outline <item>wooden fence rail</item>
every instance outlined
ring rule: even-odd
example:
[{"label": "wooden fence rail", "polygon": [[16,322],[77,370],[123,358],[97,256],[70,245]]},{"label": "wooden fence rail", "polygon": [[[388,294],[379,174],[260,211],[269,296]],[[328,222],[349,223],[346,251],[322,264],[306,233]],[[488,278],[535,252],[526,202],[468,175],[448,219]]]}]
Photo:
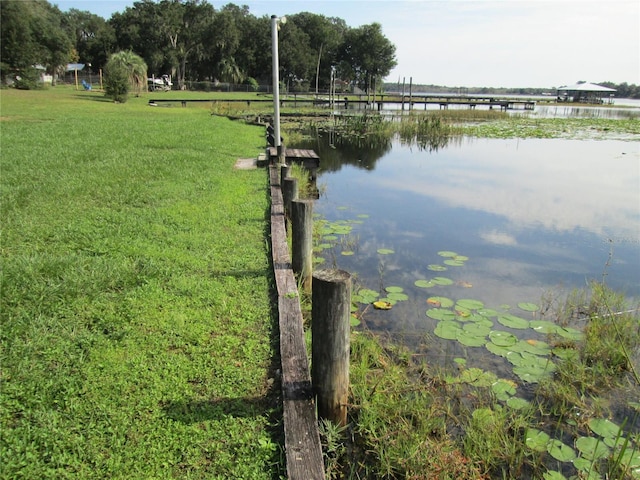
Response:
[{"label": "wooden fence rail", "polygon": [[279,325],[280,335],[280,350],[282,369],[283,412],[287,474],[289,480],[323,480],[325,476],[322,452],[306,347],[304,337],[303,323],[297,286],[292,268],[285,227],[284,205],[280,183],[279,172],[275,165],[271,165],[269,169],[271,197],[271,240],[273,263],[278,296]]}]

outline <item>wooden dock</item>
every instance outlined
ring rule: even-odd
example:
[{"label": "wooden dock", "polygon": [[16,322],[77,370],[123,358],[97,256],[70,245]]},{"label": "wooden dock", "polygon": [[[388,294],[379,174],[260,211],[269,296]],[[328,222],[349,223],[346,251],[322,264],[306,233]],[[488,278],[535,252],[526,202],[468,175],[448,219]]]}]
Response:
[{"label": "wooden dock", "polygon": [[[288,163],[300,163],[307,169],[313,168],[317,169],[319,166],[320,158],[313,150],[285,148],[285,161]],[[270,161],[277,160],[278,156],[276,147],[267,147],[267,154]]]},{"label": "wooden dock", "polygon": [[[515,109],[534,110],[536,104],[535,100],[523,98],[521,99],[492,96],[470,95],[405,95],[397,94],[365,95],[361,94],[356,96],[348,94],[330,99],[327,95],[301,94],[292,94],[285,98],[281,98],[280,103],[284,106],[324,106],[328,107],[332,105],[336,108],[349,109],[350,107],[367,108],[374,110],[382,110],[385,105],[393,105],[403,109],[412,109],[416,106],[423,106],[425,110],[428,105],[439,105],[440,109],[447,109],[451,106],[466,106],[474,110],[477,106],[485,106],[490,109],[499,108],[504,111]],[[246,103],[248,107],[253,103],[272,103],[273,99],[263,98],[239,99],[156,99],[149,100],[149,105],[155,106],[161,103],[179,103],[184,107],[191,102],[200,103],[205,102],[214,103]]]},{"label": "wooden dock", "polygon": [[278,297],[279,329],[280,333],[280,350],[282,373],[283,413],[287,478],[291,480],[324,480],[325,476],[315,403],[311,380],[303,327],[303,322],[296,280],[292,268],[285,226],[284,205],[279,176],[279,170],[276,165],[270,165],[269,170],[271,198],[271,242],[273,263]]}]

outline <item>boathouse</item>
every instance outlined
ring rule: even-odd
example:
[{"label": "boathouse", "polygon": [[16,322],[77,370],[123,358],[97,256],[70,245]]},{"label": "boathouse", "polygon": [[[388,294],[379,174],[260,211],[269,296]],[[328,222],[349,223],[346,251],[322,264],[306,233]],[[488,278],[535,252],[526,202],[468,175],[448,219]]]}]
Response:
[{"label": "boathouse", "polygon": [[584,82],[573,85],[560,87],[557,90],[557,102],[564,102],[591,103],[595,104],[613,103],[613,97],[616,91],[615,89],[610,88],[595,84]]}]

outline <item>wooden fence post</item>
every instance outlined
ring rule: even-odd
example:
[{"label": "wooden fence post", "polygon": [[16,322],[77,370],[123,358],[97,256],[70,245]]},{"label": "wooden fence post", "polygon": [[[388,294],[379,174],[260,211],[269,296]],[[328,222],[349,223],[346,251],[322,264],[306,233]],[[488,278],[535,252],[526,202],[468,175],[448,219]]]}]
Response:
[{"label": "wooden fence post", "polygon": [[288,177],[284,179],[282,185],[282,189],[283,201],[285,209],[285,215],[287,218],[291,218],[291,202],[298,198],[298,182],[296,178]]},{"label": "wooden fence post", "polygon": [[280,185],[282,186],[285,178],[289,177],[290,167],[290,166],[286,164],[282,164],[280,168]]},{"label": "wooden fence post", "polygon": [[351,281],[351,274],[342,270],[318,270],[313,274],[312,297],[312,364],[311,373],[313,389],[317,397],[318,414],[320,418],[327,419],[337,425],[344,426],[347,422],[347,407],[349,383]]},{"label": "wooden fence post", "polygon": [[292,267],[293,271],[298,277],[302,284],[303,289],[309,293],[311,292],[312,278],[312,260],[313,216],[313,200],[296,199],[291,202],[291,221],[292,243]]}]

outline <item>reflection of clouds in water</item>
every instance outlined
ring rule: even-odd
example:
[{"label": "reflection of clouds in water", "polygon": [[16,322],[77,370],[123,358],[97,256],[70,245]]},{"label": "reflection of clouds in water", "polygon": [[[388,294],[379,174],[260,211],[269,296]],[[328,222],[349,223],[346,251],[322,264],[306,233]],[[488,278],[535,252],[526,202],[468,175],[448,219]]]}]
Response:
[{"label": "reflection of clouds in water", "polygon": [[518,243],[515,237],[505,232],[500,232],[494,229],[494,230],[484,232],[480,232],[480,237],[487,242],[492,244],[499,245],[514,246]]},{"label": "reflection of clouds in water", "polygon": [[505,217],[516,227],[541,227],[558,231],[570,231],[579,228],[598,234],[608,233],[611,229],[624,235],[637,236],[640,231],[640,144],[636,142],[603,141],[541,140],[479,140],[468,148],[452,149],[428,156],[400,154],[398,159],[389,166],[394,173],[388,173],[386,167],[373,181],[389,187],[421,194],[436,199],[452,206],[487,212]]}]

